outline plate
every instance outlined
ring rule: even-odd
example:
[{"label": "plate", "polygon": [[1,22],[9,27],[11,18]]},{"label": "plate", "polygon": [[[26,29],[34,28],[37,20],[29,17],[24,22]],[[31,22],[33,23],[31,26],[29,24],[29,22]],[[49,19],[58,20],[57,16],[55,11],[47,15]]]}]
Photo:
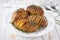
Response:
[{"label": "plate", "polygon": [[53,30],[55,26],[55,22],[54,18],[50,15],[48,14],[50,13],[44,12],[45,14],[46,19],[47,17],[48,23],[48,24],[46,28],[42,30],[36,32],[30,33],[28,33],[22,32],[16,29],[10,22],[11,18],[13,13],[12,12],[8,14],[7,15],[5,19],[5,26],[9,28],[7,29],[9,29],[14,33],[20,36],[27,37],[36,37],[44,35],[48,33]]}]

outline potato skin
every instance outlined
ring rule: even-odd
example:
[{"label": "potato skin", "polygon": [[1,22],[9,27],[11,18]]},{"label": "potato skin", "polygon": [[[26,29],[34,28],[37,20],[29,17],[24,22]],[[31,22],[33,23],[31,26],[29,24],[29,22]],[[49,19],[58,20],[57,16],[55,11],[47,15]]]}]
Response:
[{"label": "potato skin", "polygon": [[25,32],[34,32],[41,28],[42,27],[46,27],[48,24],[46,17],[44,16],[44,12],[42,8],[38,6],[34,5],[31,5],[27,7],[27,10],[22,9],[24,8],[19,8],[18,10],[14,12],[11,18],[11,22],[14,26],[15,27],[20,30],[24,31]]},{"label": "potato skin", "polygon": [[45,15],[41,23],[41,27],[46,27],[48,24],[47,17],[46,19]]},{"label": "potato skin", "polygon": [[43,17],[35,15],[31,15],[30,17],[29,15],[27,19],[18,19],[18,20],[14,22],[14,26],[21,30],[23,30],[25,32],[34,32],[38,30],[38,29],[42,27],[46,27],[48,23],[47,24],[47,20],[45,16]]},{"label": "potato skin", "polygon": [[30,15],[32,16],[28,16],[28,20],[31,20],[37,22],[37,23],[40,27],[44,27],[47,26],[48,22],[47,24],[47,20],[45,16],[41,17],[43,16],[34,15]]},{"label": "potato skin", "polygon": [[15,12],[13,14],[11,18],[11,23],[13,23],[18,19],[23,19],[27,17],[28,15],[28,13],[23,9],[21,8],[19,9]]},{"label": "potato skin", "polygon": [[42,8],[38,6],[34,5],[31,5],[27,7],[28,14],[29,13],[35,15],[37,15],[44,16],[44,12]]},{"label": "potato skin", "polygon": [[39,28],[39,27],[35,21],[30,21],[26,19],[21,19],[23,20],[16,20],[18,21],[14,22],[14,26],[21,30],[22,30],[26,32],[34,32],[38,30]]},{"label": "potato skin", "polygon": [[28,20],[31,20],[37,22],[37,23],[41,28],[41,23],[43,19],[43,17],[42,16],[34,15],[30,15],[32,16],[28,16]]}]

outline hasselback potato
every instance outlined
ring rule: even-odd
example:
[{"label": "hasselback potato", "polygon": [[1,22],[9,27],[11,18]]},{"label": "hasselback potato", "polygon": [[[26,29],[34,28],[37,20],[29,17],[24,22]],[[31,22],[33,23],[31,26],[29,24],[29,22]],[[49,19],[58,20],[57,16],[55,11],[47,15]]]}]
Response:
[{"label": "hasselback potato", "polygon": [[14,25],[16,28],[26,32],[33,32],[39,29],[39,27],[35,21],[30,21],[26,19],[22,19],[21,21],[20,19],[14,22]]},{"label": "hasselback potato", "polygon": [[20,30],[24,31],[25,32],[34,32],[41,28],[42,27],[46,27],[48,24],[47,18],[44,16],[44,12],[42,8],[38,6],[34,5],[30,5],[30,7],[29,5],[25,11],[23,8],[19,8],[18,10],[14,12],[11,18],[11,22],[14,26],[15,27]]},{"label": "hasselback potato", "polygon": [[35,5],[31,5],[27,7],[27,12],[31,14],[36,15],[44,16],[44,13],[42,8],[38,6]]},{"label": "hasselback potato", "polygon": [[22,8],[19,9],[15,12],[13,14],[11,20],[11,21],[13,24],[15,20],[16,21],[18,19],[22,19],[27,17],[28,15],[27,11],[26,11]]}]

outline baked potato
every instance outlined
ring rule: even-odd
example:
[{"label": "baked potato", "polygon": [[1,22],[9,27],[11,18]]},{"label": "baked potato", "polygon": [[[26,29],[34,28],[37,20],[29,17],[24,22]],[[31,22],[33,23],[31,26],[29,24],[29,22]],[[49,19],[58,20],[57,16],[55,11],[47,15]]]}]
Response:
[{"label": "baked potato", "polygon": [[24,31],[25,32],[35,32],[36,31],[42,27],[46,27],[48,24],[47,19],[44,15],[44,12],[42,8],[38,6],[34,5],[30,5],[30,7],[29,5],[25,11],[23,8],[19,8],[18,10],[14,12],[11,18],[11,22],[14,26],[15,27],[20,30]]},{"label": "baked potato", "polygon": [[26,20],[28,19],[24,19],[20,20],[20,19],[16,21],[15,20],[14,25],[16,28],[25,32],[34,32],[38,30],[39,28],[39,27],[36,22],[31,20],[32,21]]},{"label": "baked potato", "polygon": [[21,8],[19,9],[15,12],[13,14],[11,18],[11,23],[13,23],[18,19],[23,19],[27,17],[28,15],[28,13],[23,9]]},{"label": "baked potato", "polygon": [[35,5],[31,5],[27,7],[27,12],[31,14],[36,15],[44,16],[44,13],[42,8],[38,6]]},{"label": "baked potato", "polygon": [[44,15],[42,22],[41,23],[41,27],[46,27],[48,25],[48,21],[46,17]]}]

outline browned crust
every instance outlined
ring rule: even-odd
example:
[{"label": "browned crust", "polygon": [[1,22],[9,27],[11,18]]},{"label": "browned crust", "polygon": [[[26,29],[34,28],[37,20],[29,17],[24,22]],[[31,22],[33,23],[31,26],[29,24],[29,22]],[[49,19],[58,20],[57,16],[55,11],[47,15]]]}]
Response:
[{"label": "browned crust", "polygon": [[27,7],[27,11],[31,14],[36,15],[44,16],[44,12],[42,8],[38,6],[34,5],[31,5]]},{"label": "browned crust", "polygon": [[17,29],[22,30],[26,32],[33,32],[37,31],[40,27],[46,27],[48,23],[46,17],[44,15],[43,9],[40,7],[35,5],[31,5],[27,7],[27,10],[22,9],[24,8],[19,8],[18,10],[14,12],[11,19],[11,23],[13,23],[13,24]]}]

